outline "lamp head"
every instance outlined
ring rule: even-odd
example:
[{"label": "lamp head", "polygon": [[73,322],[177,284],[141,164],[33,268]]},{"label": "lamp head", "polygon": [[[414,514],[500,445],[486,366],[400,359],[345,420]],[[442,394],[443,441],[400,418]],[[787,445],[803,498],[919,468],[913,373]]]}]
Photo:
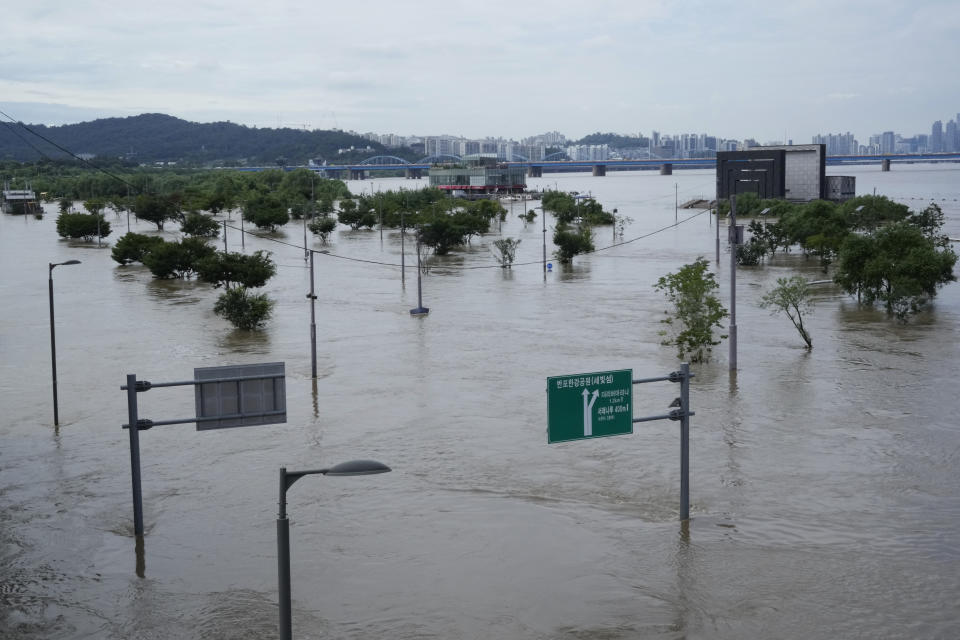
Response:
[{"label": "lamp head", "polygon": [[332,476],[341,476],[364,475],[376,474],[390,472],[391,468],[384,464],[373,460],[353,460],[338,464],[326,470],[325,475]]}]

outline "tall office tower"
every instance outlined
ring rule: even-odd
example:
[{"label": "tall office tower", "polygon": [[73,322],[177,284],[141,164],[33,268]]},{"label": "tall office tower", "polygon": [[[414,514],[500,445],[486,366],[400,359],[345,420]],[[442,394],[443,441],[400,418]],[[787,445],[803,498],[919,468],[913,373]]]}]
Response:
[{"label": "tall office tower", "polygon": [[886,131],[881,134],[881,153],[886,154],[891,154],[895,152],[896,137],[894,131]]},{"label": "tall office tower", "polygon": [[953,153],[960,150],[960,139],[958,139],[958,125],[956,121],[950,120],[946,126],[944,140],[944,151]]},{"label": "tall office tower", "polygon": [[935,153],[943,151],[943,130],[942,121],[938,120],[933,123],[931,132],[930,143],[930,151]]}]

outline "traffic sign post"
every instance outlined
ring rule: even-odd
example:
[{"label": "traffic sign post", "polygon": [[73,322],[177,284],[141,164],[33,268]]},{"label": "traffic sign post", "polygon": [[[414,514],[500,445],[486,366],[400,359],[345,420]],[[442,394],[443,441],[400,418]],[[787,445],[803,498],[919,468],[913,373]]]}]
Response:
[{"label": "traffic sign post", "polygon": [[548,442],[553,443],[609,436],[631,434],[633,430],[632,419],[632,370],[621,370],[551,377],[547,378],[548,390]]},{"label": "traffic sign post", "polygon": [[[680,422],[681,461],[680,521],[689,520],[689,418],[695,414],[690,410],[689,393],[689,381],[695,375],[690,372],[688,363],[683,363],[680,370],[665,376],[633,380],[631,370],[623,370],[550,377],[547,378],[548,410],[548,444],[633,433],[633,423],[666,419]],[[633,418],[632,389],[633,385],[670,380],[681,385],[680,395],[670,403],[671,410],[665,414]]]},{"label": "traffic sign post", "polygon": [[[195,368],[193,380],[155,383],[137,379],[136,374],[127,374],[127,385],[120,386],[127,392],[128,406],[128,423],[121,426],[129,431],[135,536],[140,537],[144,535],[140,467],[139,433],[155,426],[196,422],[197,430],[214,429],[286,422],[285,363],[273,363],[201,368]],[[157,387],[193,386],[195,390],[196,416],[191,418],[164,420],[139,419],[137,395]]]}]

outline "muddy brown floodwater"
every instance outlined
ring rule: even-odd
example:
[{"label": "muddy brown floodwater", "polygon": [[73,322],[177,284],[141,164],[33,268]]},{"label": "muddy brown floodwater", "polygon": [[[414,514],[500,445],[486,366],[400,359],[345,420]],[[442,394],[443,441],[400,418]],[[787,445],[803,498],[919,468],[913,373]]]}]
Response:
[{"label": "muddy brown floodwater", "polygon": [[[816,264],[792,253],[762,267],[738,269],[739,373],[729,375],[726,342],[716,348],[714,361],[692,368],[691,519],[687,531],[679,523],[679,440],[677,422],[639,423],[633,435],[547,446],[545,381],[551,375],[630,368],[638,378],[662,375],[679,368],[673,350],[658,345],[664,300],[652,287],[657,278],[702,255],[713,261],[715,229],[709,215],[681,209],[674,229],[674,183],[682,201],[714,193],[712,171],[679,171],[669,178],[649,172],[546,176],[530,185],[587,192],[631,219],[623,246],[576,258],[572,267],[541,273],[541,224],[522,225],[517,204],[501,234],[522,240],[513,270],[497,268],[490,251],[497,229],[447,258],[430,259],[422,290],[429,317],[410,318],[417,291],[413,268],[401,288],[399,234],[340,229],[316,264],[319,379],[310,378],[308,272],[300,246],[303,229],[294,221],[270,238],[245,237],[245,251],[271,250],[279,272],[267,288],[277,312],[263,333],[236,332],[211,311],[218,292],[198,282],[157,282],[140,266],[118,267],[105,249],[58,239],[51,205],[43,219],[3,215],[0,226],[0,637],[25,639],[266,638],[277,636],[276,528],[278,468],[307,469],[371,457],[392,466],[393,473],[364,477],[307,477],[289,490],[294,637],[298,638],[478,639],[789,638],[947,638],[960,636],[960,446],[958,385],[960,284],[944,287],[932,308],[903,326],[823,285],[809,323],[815,346],[809,354],[789,322],[756,307],[759,296],[779,277],[796,273],[823,278]],[[146,536],[139,576],[133,530],[124,384],[127,373],[155,382],[191,379],[196,366],[285,361],[289,417],[285,424],[199,432],[191,425],[158,426],[140,434]],[[932,198],[942,205],[951,237],[960,237],[960,164],[828,169],[857,177],[859,193],[884,193],[919,210]],[[158,420],[192,416],[192,391],[161,388],[140,394],[140,417]],[[60,429],[53,429],[46,264],[72,259],[83,263],[54,269]],[[636,415],[662,413],[678,392],[669,382],[637,387]],[[388,179],[349,183],[354,191],[420,186],[418,181]],[[727,300],[728,255],[715,267]],[[126,229],[126,219],[110,215],[113,243]],[[597,246],[609,245],[609,228],[598,229]],[[230,230],[229,249],[240,250],[240,233]]]}]

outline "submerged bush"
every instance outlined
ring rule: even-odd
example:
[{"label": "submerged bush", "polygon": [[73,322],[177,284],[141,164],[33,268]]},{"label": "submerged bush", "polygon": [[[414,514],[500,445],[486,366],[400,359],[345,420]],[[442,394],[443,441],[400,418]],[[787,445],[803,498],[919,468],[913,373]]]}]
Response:
[{"label": "submerged bush", "polygon": [[274,303],[264,294],[250,294],[245,287],[240,286],[226,290],[218,299],[214,307],[214,312],[219,316],[231,322],[236,328],[246,330],[255,330],[260,328],[264,325],[271,315]]}]

